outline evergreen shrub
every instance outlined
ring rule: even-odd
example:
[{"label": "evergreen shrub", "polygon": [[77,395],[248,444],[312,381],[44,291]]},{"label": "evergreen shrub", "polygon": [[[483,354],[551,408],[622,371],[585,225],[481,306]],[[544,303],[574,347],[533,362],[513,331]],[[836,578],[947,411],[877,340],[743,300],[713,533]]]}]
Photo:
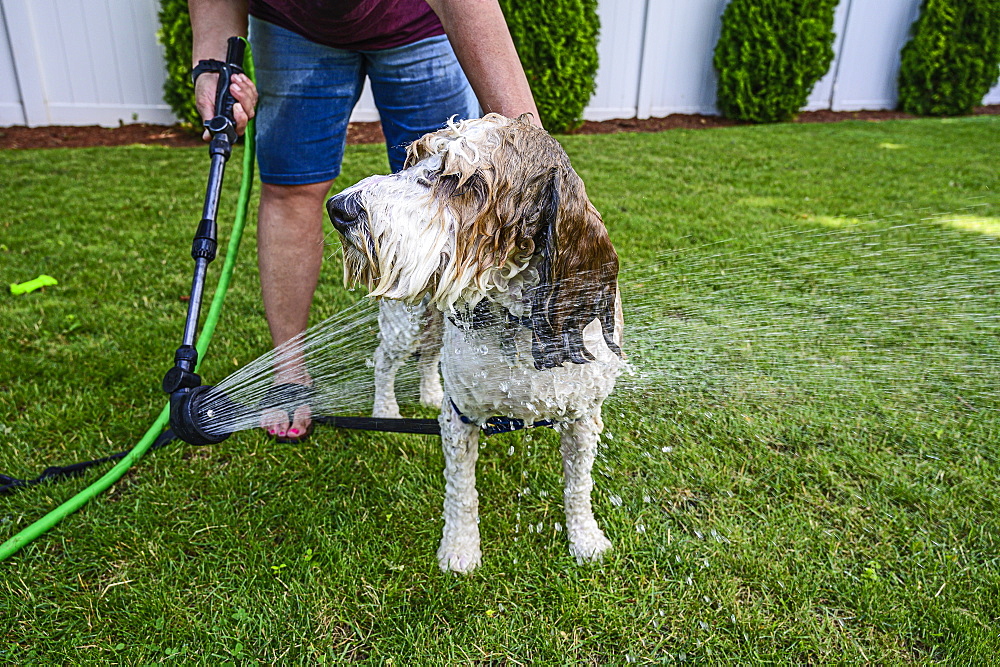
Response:
[{"label": "evergreen shrub", "polygon": [[902,50],[899,80],[899,105],[902,110],[919,115],[944,116],[968,114],[977,106],[1000,76],[1000,0],[924,0],[919,17],[911,28],[912,38]]},{"label": "evergreen shrub", "polygon": [[499,0],[517,49],[544,126],[549,132],[562,133],[571,131],[581,126],[583,111],[595,89],[598,64],[597,44],[599,25],[596,0],[549,0],[530,2],[523,0]]},{"label": "evergreen shrub", "polygon": [[833,30],[834,14],[838,0],[732,0],[724,10],[720,37],[714,53],[714,64],[718,74],[717,105],[725,117],[759,123],[791,120],[805,104],[814,85],[828,70],[834,56],[832,45],[835,37]]},{"label": "evergreen shrub", "polygon": [[187,0],[161,0],[159,14],[160,28],[157,33],[158,39],[164,48],[167,76],[164,86],[164,100],[183,123],[190,124],[196,131],[201,132],[202,120],[195,107],[193,86],[190,79],[192,44],[192,37]]}]

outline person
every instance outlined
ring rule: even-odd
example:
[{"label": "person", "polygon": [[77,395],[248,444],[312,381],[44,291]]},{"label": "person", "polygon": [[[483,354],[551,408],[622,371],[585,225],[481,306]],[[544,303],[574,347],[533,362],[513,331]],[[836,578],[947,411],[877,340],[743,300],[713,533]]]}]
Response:
[{"label": "person", "polygon": [[[406,145],[427,132],[442,128],[451,117],[477,117],[482,110],[514,117],[529,112],[537,124],[539,115],[499,4],[492,0],[189,0],[193,66],[204,60],[224,60],[228,37],[248,35],[255,63],[257,84],[241,73],[233,77],[230,89],[235,100],[234,115],[240,134],[257,111],[257,157],[262,185],[258,215],[258,262],[264,308],[273,344],[279,346],[306,329],[324,252],[323,205],[340,168],[348,120],[368,75],[385,137],[391,169],[402,169]],[[264,411],[261,427],[283,442],[299,442],[308,437],[313,425],[307,400],[290,414],[280,410]],[[203,119],[212,118],[218,75],[210,71],[196,75],[194,100]],[[275,370],[275,387],[311,384],[301,356]]]}]

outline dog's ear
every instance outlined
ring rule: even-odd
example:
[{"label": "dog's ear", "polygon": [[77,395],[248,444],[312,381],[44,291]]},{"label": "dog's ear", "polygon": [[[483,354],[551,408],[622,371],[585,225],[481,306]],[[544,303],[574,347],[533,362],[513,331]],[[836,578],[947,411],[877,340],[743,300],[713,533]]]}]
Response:
[{"label": "dog's ear", "polygon": [[606,346],[621,357],[622,351],[614,339],[618,267],[618,258],[600,215],[588,199],[582,181],[569,166],[553,169],[543,200],[539,226],[534,239],[536,250],[542,257],[538,266],[540,282],[531,292],[531,321],[533,333],[532,353],[537,370],[557,367],[568,361],[575,363],[585,363],[594,359],[583,343],[583,329],[595,319],[600,321]]}]

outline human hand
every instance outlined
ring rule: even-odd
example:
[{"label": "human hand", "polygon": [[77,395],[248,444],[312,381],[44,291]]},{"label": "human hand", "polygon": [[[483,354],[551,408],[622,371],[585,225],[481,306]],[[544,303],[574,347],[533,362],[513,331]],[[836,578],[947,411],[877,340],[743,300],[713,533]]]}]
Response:
[{"label": "human hand", "polygon": [[[258,92],[252,80],[244,74],[232,74],[230,81],[230,92],[235,101],[233,108],[233,115],[238,135],[242,135],[250,118],[255,115],[255,108],[258,98]],[[219,74],[211,72],[206,72],[198,77],[195,83],[195,103],[198,111],[203,120],[211,120],[215,115],[215,105]],[[203,134],[203,140],[210,141],[210,134],[207,129]]]}]

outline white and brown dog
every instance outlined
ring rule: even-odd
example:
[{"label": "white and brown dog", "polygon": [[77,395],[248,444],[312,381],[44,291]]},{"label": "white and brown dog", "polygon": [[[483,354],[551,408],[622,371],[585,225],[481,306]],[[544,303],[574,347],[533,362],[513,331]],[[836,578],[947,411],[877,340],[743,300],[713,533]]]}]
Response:
[{"label": "white and brown dog", "polygon": [[[440,416],[446,483],[443,538],[437,554],[442,569],[467,573],[481,563],[475,471],[480,426],[497,414],[528,424],[551,421],[560,432],[565,483],[564,500],[570,551],[580,561],[595,560],[612,546],[594,520],[591,503],[592,469],[602,423],[601,408],[623,367],[621,306],[617,286],[618,259],[600,215],[587,198],[583,184],[558,142],[526,120],[493,115],[454,123],[411,144],[405,170],[395,175],[370,177],[328,200],[327,210],[343,242],[346,281],[366,283],[371,297],[382,297],[380,345],[376,353],[376,416],[399,416],[392,383],[397,369],[415,351],[420,353],[422,402],[443,406]],[[439,357],[444,386],[442,395],[437,370]]]}]

